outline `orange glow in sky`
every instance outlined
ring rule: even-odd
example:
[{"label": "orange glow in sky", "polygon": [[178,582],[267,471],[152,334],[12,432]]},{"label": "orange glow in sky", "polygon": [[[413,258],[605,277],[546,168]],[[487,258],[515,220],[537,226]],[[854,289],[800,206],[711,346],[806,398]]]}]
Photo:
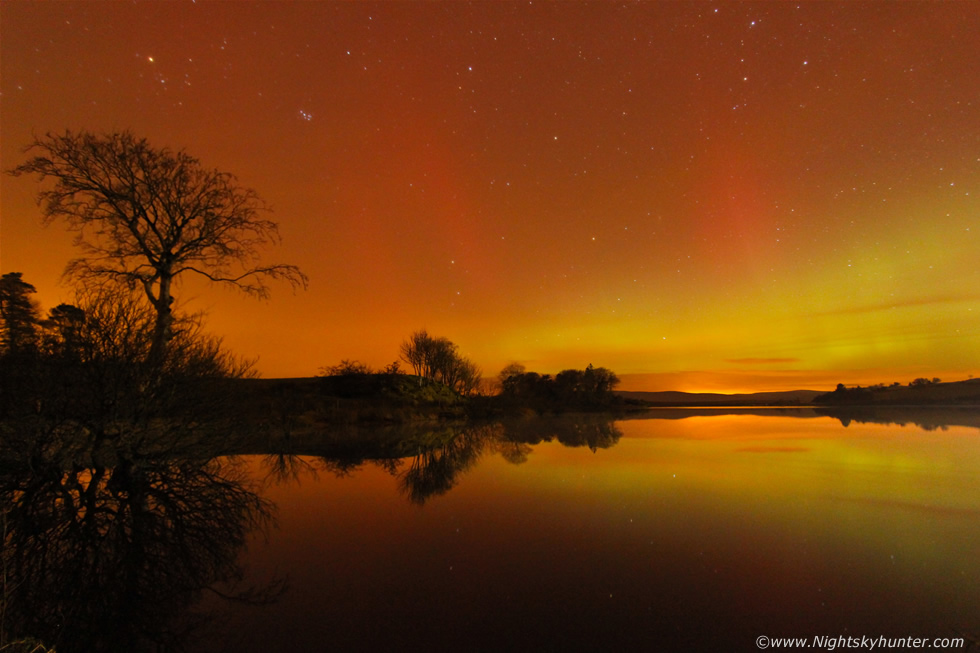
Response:
[{"label": "orange glow in sky", "polygon": [[[491,377],[512,360],[544,374],[595,363],[620,373],[624,389],[730,391],[832,388],[837,383],[906,382],[918,376],[963,379],[980,371],[980,32],[976,3],[647,3],[3,2],[0,6],[0,125],[3,169],[22,163],[33,133],[130,129],[160,147],[184,148],[206,165],[234,173],[272,205],[284,242],[266,260],[298,264],[312,280],[306,293],[276,286],[269,302],[257,302],[198,282],[185,282],[176,292],[186,310],[207,310],[209,327],[267,376],[307,376],[346,357],[380,367],[397,358],[400,341],[419,327],[452,340]],[[0,272],[21,271],[45,309],[72,298],[59,276],[75,252],[62,226],[41,227],[34,178],[1,176]]]}]

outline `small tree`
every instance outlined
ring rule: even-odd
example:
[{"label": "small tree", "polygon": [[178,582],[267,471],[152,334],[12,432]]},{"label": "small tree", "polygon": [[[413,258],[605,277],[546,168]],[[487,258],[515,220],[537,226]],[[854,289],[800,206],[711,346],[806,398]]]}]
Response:
[{"label": "small tree", "polygon": [[321,376],[364,376],[372,374],[373,370],[368,365],[355,360],[342,359],[339,364],[332,366],[326,366],[320,369]]},{"label": "small tree", "polygon": [[174,282],[188,272],[237,287],[248,294],[267,297],[266,279],[283,279],[295,286],[306,286],[307,278],[296,266],[282,264],[258,265],[261,247],[279,240],[276,222],[259,217],[269,209],[253,190],[239,186],[234,175],[204,168],[199,161],[182,150],[158,149],[127,131],[102,135],[67,131],[63,135],[51,134],[38,138],[27,148],[37,154],[9,172],[14,175],[36,174],[40,180],[52,179],[55,183],[37,194],[45,225],[62,218],[76,235],[75,243],[84,254],[67,265],[66,274],[90,282],[116,281],[130,288],[141,288],[155,311],[151,359],[161,362],[173,329]]},{"label": "small tree", "polygon": [[436,381],[445,385],[462,394],[468,394],[476,388],[480,381],[481,371],[473,362],[459,354],[457,346],[446,337],[434,338],[423,329],[412,334],[400,347],[401,358],[412,366],[413,370],[420,380]]},{"label": "small tree", "polygon": [[518,377],[522,375],[526,372],[526,367],[522,364],[516,362],[512,362],[503,368],[497,376],[502,391],[509,383],[511,383]]},{"label": "small tree", "polygon": [[422,379],[432,379],[432,366],[435,341],[424,329],[415,332],[401,345],[400,350],[401,359],[411,366],[416,376]]},{"label": "small tree", "polygon": [[63,303],[49,310],[47,319],[42,322],[44,349],[46,354],[64,358],[78,358],[81,354],[86,315],[84,311],[76,306]]},{"label": "small tree", "polygon": [[460,361],[460,368],[459,375],[456,387],[461,394],[467,395],[479,392],[482,382],[482,371],[476,364],[465,358]]},{"label": "small tree", "polygon": [[569,369],[561,371],[553,378],[549,375],[540,375],[534,372],[526,372],[524,366],[513,363],[503,369],[499,376],[501,387],[501,395],[511,401],[530,407],[553,410],[584,409],[592,410],[609,406],[614,402],[613,388],[619,383],[618,377],[611,371],[603,367],[595,368],[591,364],[584,370]]},{"label": "small tree", "polygon": [[606,368],[602,367],[595,368],[590,363],[582,374],[584,389],[593,400],[605,400],[610,396],[614,388],[620,381],[616,374]]},{"label": "small tree", "polygon": [[10,356],[19,356],[36,351],[38,342],[39,309],[37,303],[31,296],[36,293],[35,286],[23,281],[21,272],[11,272],[0,277],[0,353]]}]

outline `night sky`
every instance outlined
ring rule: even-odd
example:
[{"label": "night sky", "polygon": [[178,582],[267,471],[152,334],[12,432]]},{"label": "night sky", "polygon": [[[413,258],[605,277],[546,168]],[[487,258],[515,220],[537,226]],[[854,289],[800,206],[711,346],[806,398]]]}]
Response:
[{"label": "night sky", "polygon": [[[907,382],[919,376],[961,380],[980,372],[980,6],[977,2],[645,3],[24,2],[0,2],[2,168],[19,165],[33,133],[130,129],[160,147],[184,148],[208,166],[231,172],[271,204],[284,241],[263,260],[298,264],[312,280],[306,292],[276,285],[270,301],[261,302],[194,281],[177,288],[185,311],[207,310],[209,329],[268,376],[307,376],[346,357],[380,367],[396,359],[400,342],[419,327],[452,340],[491,377],[512,360],[545,374],[595,363],[620,373],[624,389],[736,391],[825,388],[844,383]],[[21,271],[45,309],[72,298],[59,276],[75,250],[63,225],[41,226],[34,178],[2,176],[0,272]]]}]

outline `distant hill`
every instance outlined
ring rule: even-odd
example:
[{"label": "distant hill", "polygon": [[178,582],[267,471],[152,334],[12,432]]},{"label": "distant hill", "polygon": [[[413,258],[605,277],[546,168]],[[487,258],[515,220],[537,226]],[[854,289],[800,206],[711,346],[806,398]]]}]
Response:
[{"label": "distant hill", "polygon": [[616,395],[652,406],[673,407],[833,405],[938,406],[975,406],[980,405],[980,379],[972,379],[964,381],[885,386],[855,387],[835,392],[804,390],[743,394],[691,393],[671,391],[649,392],[621,391]]},{"label": "distant hill", "polygon": [[669,406],[673,407],[684,406],[694,407],[703,406],[769,406],[810,405],[815,397],[825,393],[823,391],[807,390],[796,390],[780,392],[765,392],[746,394],[692,393],[673,391],[652,392],[632,391],[620,391],[615,394],[624,398],[641,402],[653,406]]},{"label": "distant hill", "polygon": [[908,406],[935,406],[940,405],[955,406],[960,405],[973,406],[980,405],[980,379],[942,383],[933,383],[922,379],[922,383],[903,385],[840,388],[832,392],[822,394],[815,399],[815,403],[823,405]]}]

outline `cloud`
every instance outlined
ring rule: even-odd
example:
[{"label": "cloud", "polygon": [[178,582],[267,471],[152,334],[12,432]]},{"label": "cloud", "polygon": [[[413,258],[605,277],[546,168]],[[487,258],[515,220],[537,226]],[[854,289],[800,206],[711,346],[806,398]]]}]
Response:
[{"label": "cloud", "polygon": [[927,297],[910,298],[878,303],[847,307],[829,311],[819,312],[811,315],[818,317],[844,315],[857,315],[898,309],[950,304],[964,302],[974,302],[980,300],[980,295],[971,293],[958,295],[939,295]]},{"label": "cloud", "polygon": [[726,363],[746,365],[761,365],[770,364],[793,363],[801,362],[799,358],[740,358],[738,359],[725,359]]}]

